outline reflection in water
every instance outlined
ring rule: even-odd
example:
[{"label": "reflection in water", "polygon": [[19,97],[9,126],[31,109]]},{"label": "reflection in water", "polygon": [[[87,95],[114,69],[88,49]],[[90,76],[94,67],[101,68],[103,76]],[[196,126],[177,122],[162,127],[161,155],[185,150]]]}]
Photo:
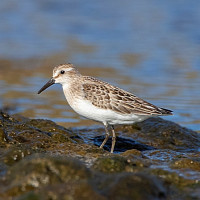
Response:
[{"label": "reflection in water", "polygon": [[199,52],[200,48],[199,41],[199,27],[200,14],[200,2],[182,1],[169,1],[164,3],[159,1],[148,0],[125,1],[121,2],[111,1],[90,2],[86,4],[82,1],[76,1],[70,2],[66,0],[58,2],[50,1],[36,1],[24,0],[16,2],[7,0],[0,4],[0,18],[1,22],[0,31],[0,53],[1,57],[0,64],[0,106],[12,113],[19,113],[28,117],[43,118],[51,119],[66,126],[89,125],[96,123],[91,121],[84,119],[73,112],[66,103],[60,86],[54,86],[42,95],[36,95],[38,89],[52,76],[52,68],[59,63],[72,62],[79,68],[81,73],[98,77],[115,85],[123,88],[159,106],[174,110],[175,115],[167,118],[195,130],[200,130],[200,108],[200,96],[199,89],[200,81]]}]

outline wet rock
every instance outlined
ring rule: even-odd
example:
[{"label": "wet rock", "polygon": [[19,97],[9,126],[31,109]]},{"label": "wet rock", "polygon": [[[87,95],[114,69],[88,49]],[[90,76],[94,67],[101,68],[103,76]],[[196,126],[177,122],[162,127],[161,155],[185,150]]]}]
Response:
[{"label": "wet rock", "polygon": [[[5,197],[13,196],[11,197],[20,197],[17,199],[27,199],[31,198],[36,199],[89,199],[97,199],[101,200],[108,199],[164,199],[166,196],[166,191],[161,181],[155,177],[144,173],[119,173],[111,175],[95,172],[97,171],[91,171],[84,166],[80,161],[74,159],[61,156],[53,156],[41,154],[35,154],[37,155],[28,156],[11,167],[8,171],[2,182],[4,183],[2,189]],[[120,158],[118,158],[119,162],[120,164]]]},{"label": "wet rock", "polygon": [[25,157],[32,154],[41,152],[43,152],[38,149],[39,150],[34,150],[29,148],[25,145],[26,146],[22,146],[18,145],[20,146],[15,146],[5,150],[2,152],[1,153],[0,162],[1,162],[9,166],[11,166]]},{"label": "wet rock", "polygon": [[182,127],[179,125],[173,122],[162,119],[157,117],[158,118],[150,118],[142,122],[135,124],[137,125],[130,126],[118,127],[118,129],[117,130],[132,138],[138,142],[143,143],[152,147],[160,149],[170,149],[178,151],[184,151],[188,152],[193,151],[198,151],[200,142],[200,135],[196,132],[186,128]]},{"label": "wet rock", "polygon": [[[125,172],[121,173],[117,173],[101,178],[96,178],[95,181],[94,185],[96,185],[97,189],[101,190],[103,195],[107,197],[107,199],[123,199],[127,200],[136,199],[148,200],[159,199],[166,199],[167,194],[162,182],[154,176],[150,175],[146,173],[130,173]],[[99,174],[100,177],[104,176],[101,174]]]},{"label": "wet rock", "polygon": [[88,182],[90,181],[74,181],[69,184],[63,183],[65,184],[59,184],[51,186],[48,186],[41,189],[35,194],[33,194],[42,200],[46,200],[53,199],[59,200],[66,199],[66,200],[70,199],[79,200],[83,199],[94,200],[106,200],[107,198],[101,194],[101,193],[94,189],[94,188],[91,183]]},{"label": "wet rock", "polygon": [[[30,119],[20,116],[16,115],[10,116],[8,114],[1,112],[0,115],[0,124],[2,124],[3,136],[5,131],[6,139],[1,145],[5,147],[11,148],[12,146],[17,147],[22,146],[29,151],[38,152],[49,152],[57,154],[65,154],[77,157],[81,156],[86,158],[91,157],[96,157],[104,152],[106,152],[93,145],[84,144],[81,138],[75,133],[70,130],[58,125],[50,120]],[[8,161],[11,158],[7,158]]]},{"label": "wet rock", "polygon": [[23,195],[16,199],[19,200],[43,200],[44,198],[43,199],[42,195],[37,194],[33,192],[29,192]]},{"label": "wet rock", "polygon": [[87,180],[91,175],[89,171],[82,163],[77,160],[71,158],[67,158],[59,156],[53,156],[42,154],[37,154],[32,156],[28,156],[11,167],[9,169],[4,179],[11,184],[4,186],[4,191],[9,195],[13,196],[17,196],[31,190],[40,188],[40,187],[48,185],[52,185],[60,183],[69,183],[74,181]]},{"label": "wet rock", "polygon": [[139,158],[140,157],[135,158],[129,157],[124,157],[117,155],[113,155],[111,156],[106,156],[98,158],[94,163],[92,167],[95,170],[106,173],[110,173],[125,172],[123,171],[130,172],[136,172],[141,170],[141,168],[146,167],[147,167],[151,164],[147,161],[145,161]]},{"label": "wet rock", "polygon": [[33,142],[33,140],[37,139],[38,143],[40,141],[41,146],[47,144],[51,138],[48,136],[52,136],[56,142],[71,142],[70,136],[70,132],[66,129],[62,127],[57,125],[53,122],[49,120],[41,120],[31,119],[20,117],[12,117],[6,114],[1,112],[0,115],[0,124],[2,124],[2,128],[6,136],[8,141],[11,143],[17,144],[24,143],[29,143]]},{"label": "wet rock", "polygon": [[156,178],[152,176],[150,176],[146,174],[122,174],[122,175],[118,177],[118,181],[110,188],[108,197],[115,199],[142,199],[150,200],[161,199],[165,199],[166,197],[166,191],[162,184],[163,183]]},{"label": "wet rock", "polygon": [[4,113],[0,110],[0,147],[5,147],[5,143],[8,139],[8,137],[5,130],[5,121],[6,121],[8,120],[10,116],[8,114]]},{"label": "wet rock", "polygon": [[129,126],[121,126],[115,128],[118,135],[115,152],[112,156],[108,151],[111,145],[111,139],[106,143],[105,150],[98,147],[104,138],[102,134],[103,129],[99,128],[95,129],[67,129],[49,120],[29,119],[22,116],[9,115],[0,111],[0,198],[6,199],[78,199],[143,199],[190,199],[194,198],[198,199],[199,177],[199,146],[200,142],[199,135],[195,132],[168,121],[158,118],[154,118]]},{"label": "wet rock", "polygon": [[5,146],[6,136],[6,135],[3,128],[1,124],[0,125],[0,147],[4,147]]},{"label": "wet rock", "polygon": [[91,200],[95,199],[99,200],[118,199],[141,199],[148,200],[161,199],[166,199],[167,194],[166,190],[163,186],[162,182],[155,177],[147,174],[139,173],[134,174],[132,173],[122,173],[119,174],[108,176],[101,174],[101,178],[98,179],[98,181],[94,178],[98,177],[96,176],[88,182],[80,180],[78,183],[74,181],[69,184],[59,184],[45,187],[41,189],[34,193],[30,192],[17,200],[25,199],[31,197],[33,198],[46,200],[49,199],[76,199],[74,200],[85,199]]},{"label": "wet rock", "polygon": [[200,158],[180,158],[182,159],[173,160],[175,161],[171,162],[170,166],[172,167],[170,168],[179,169],[189,169],[193,170],[198,171],[200,172]]},{"label": "wet rock", "polygon": [[102,157],[98,158],[94,163],[93,165],[93,169],[103,172],[108,173],[113,173],[125,171],[125,168],[129,166],[130,166],[128,160],[125,158],[124,157],[115,155],[116,156]]},{"label": "wet rock", "polygon": [[175,185],[179,188],[182,188],[186,186],[190,186],[194,187],[196,184],[198,187],[199,183],[199,179],[198,175],[197,177],[193,179],[188,179],[190,178],[179,175],[177,172],[171,170],[167,170],[156,168],[158,169],[152,169],[149,171],[151,174],[159,176],[165,183],[167,185]]},{"label": "wet rock", "polygon": [[140,151],[136,149],[130,149],[132,150],[128,150],[122,153],[121,155],[125,156],[129,156],[129,155],[133,156],[133,155],[137,156],[142,157],[142,155],[141,151]]},{"label": "wet rock", "polygon": [[11,146],[18,147],[22,146],[29,151],[41,152],[45,152],[49,151],[54,152],[58,151],[64,153],[69,152],[67,153],[72,153],[83,148],[78,147],[77,141],[72,139],[71,137],[74,137],[74,134],[69,130],[61,126],[60,126],[49,120],[30,119],[19,116],[9,116],[8,114],[1,112],[0,115],[0,124],[2,124],[1,129],[1,134],[3,142],[0,144],[4,147],[10,148]]}]

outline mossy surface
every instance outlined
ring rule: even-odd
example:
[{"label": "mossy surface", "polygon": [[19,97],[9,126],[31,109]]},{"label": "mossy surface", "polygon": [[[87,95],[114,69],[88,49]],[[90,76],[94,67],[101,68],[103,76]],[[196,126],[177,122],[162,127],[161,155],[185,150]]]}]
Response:
[{"label": "mossy surface", "polygon": [[[30,119],[20,116],[11,116],[0,111],[0,199],[15,199],[20,200],[31,199],[35,200],[46,199],[94,199],[98,200],[117,199],[179,199],[199,199],[200,177],[199,152],[200,136],[198,133],[180,126],[174,123],[158,118],[150,119],[132,126],[120,126],[115,129],[118,135],[116,145],[115,154],[111,154],[107,151],[110,147],[110,140],[106,145],[105,150],[98,147],[104,138],[102,136],[102,129],[68,129],[58,125],[52,121],[40,119]],[[87,143],[85,138],[89,137],[91,142],[91,135],[93,135],[93,142]]]}]

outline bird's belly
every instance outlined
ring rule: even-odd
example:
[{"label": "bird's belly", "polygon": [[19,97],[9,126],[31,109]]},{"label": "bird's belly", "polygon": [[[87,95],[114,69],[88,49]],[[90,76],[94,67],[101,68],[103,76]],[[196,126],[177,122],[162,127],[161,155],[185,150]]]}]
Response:
[{"label": "bird's belly", "polygon": [[136,122],[142,121],[148,118],[149,118],[149,116],[141,115],[136,115],[132,114],[126,115],[120,114],[111,110],[99,108],[95,106],[90,102],[85,100],[76,100],[76,102],[74,102],[71,104],[70,105],[74,111],[78,113],[80,115],[89,119],[90,119],[101,122],[105,124],[111,124],[109,125],[120,124],[132,124]]}]

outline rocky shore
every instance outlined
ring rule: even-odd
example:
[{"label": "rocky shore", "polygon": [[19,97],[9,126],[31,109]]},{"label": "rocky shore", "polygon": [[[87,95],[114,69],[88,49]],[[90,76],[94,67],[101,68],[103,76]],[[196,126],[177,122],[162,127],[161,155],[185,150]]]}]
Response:
[{"label": "rocky shore", "polygon": [[0,199],[14,199],[19,200],[32,199],[36,200],[85,199],[90,200],[97,199],[140,199],[144,200],[167,199],[200,199],[200,134],[169,121],[159,118],[152,118],[140,123],[135,124],[131,126],[120,126],[115,129],[118,134],[115,152],[114,154],[109,154],[110,140],[103,150],[98,147],[104,137],[104,133],[101,128],[93,129],[88,129],[88,133],[95,132],[92,144],[86,143],[82,135],[87,132],[87,129],[65,128],[51,121],[42,119],[29,119],[22,116],[13,115],[11,116],[4,112],[0,112]]}]

